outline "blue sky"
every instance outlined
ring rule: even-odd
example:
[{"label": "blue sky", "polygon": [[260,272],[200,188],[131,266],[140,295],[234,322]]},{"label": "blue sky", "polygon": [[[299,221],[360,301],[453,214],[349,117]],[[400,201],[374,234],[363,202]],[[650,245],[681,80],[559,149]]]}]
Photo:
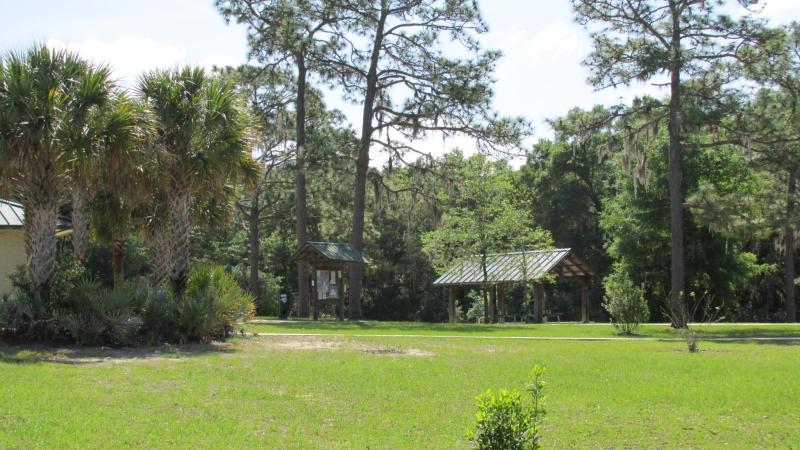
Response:
[{"label": "blue sky", "polygon": [[[68,47],[98,61],[105,61],[114,67],[116,76],[129,85],[141,71],[157,67],[170,67],[181,64],[220,65],[244,63],[247,52],[244,29],[235,25],[226,25],[210,0],[0,0],[0,50],[24,48],[36,41]],[[503,50],[505,56],[497,65],[495,106],[503,115],[523,115],[534,122],[539,137],[551,134],[543,120],[561,116],[574,106],[587,108],[599,103],[607,104],[645,92],[655,92],[655,88],[645,85],[614,91],[595,92],[585,81],[587,73],[580,63],[591,48],[586,33],[573,22],[568,0],[481,0],[482,10],[491,31],[482,38],[486,46]],[[776,24],[800,19],[800,0],[772,0],[767,2],[763,14]],[[333,93],[328,100],[330,105],[343,109],[353,123],[358,124],[358,108],[342,103]],[[465,142],[430,140],[430,150],[437,153],[455,145],[468,146]]]}]

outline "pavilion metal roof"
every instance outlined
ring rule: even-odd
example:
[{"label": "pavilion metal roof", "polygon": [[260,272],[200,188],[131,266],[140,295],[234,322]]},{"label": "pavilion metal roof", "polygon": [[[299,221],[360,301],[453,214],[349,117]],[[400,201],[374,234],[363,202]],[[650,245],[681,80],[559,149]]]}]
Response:
[{"label": "pavilion metal roof", "polygon": [[328,261],[363,263],[368,263],[361,253],[351,245],[347,243],[327,242],[309,241],[297,251],[292,258],[292,261],[312,259],[316,256]]},{"label": "pavilion metal roof", "polygon": [[[0,199],[0,228],[21,228],[24,223],[24,209],[22,204],[8,200]],[[59,215],[57,219],[57,229],[61,230],[71,228],[72,224],[69,218]]]},{"label": "pavilion metal roof", "polygon": [[590,268],[572,253],[571,249],[567,248],[549,250],[537,250],[490,254],[486,254],[486,267],[487,275],[485,281],[481,263],[482,257],[478,255],[463,258],[432,283],[437,286],[478,285],[486,283],[498,284],[520,282],[525,280],[532,281],[541,279],[548,275],[567,280],[577,280],[595,275]]}]

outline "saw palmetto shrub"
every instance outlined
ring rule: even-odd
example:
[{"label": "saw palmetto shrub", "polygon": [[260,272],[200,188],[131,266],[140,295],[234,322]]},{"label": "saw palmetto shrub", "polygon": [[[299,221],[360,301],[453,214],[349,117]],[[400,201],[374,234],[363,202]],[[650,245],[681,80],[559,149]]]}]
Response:
[{"label": "saw palmetto shrub", "polygon": [[232,275],[220,266],[212,266],[200,263],[191,273],[187,282],[185,292],[177,301],[176,313],[179,328],[186,337],[191,340],[204,341],[215,339],[224,339],[233,331],[236,324],[253,317],[255,311],[254,300],[252,296],[241,288]]},{"label": "saw palmetto shrub", "polygon": [[9,276],[13,288],[12,293],[0,298],[0,335],[9,338],[32,340],[41,340],[59,338],[53,315],[54,310],[61,309],[70,302],[70,297],[74,287],[89,275],[85,268],[71,260],[59,259],[58,268],[47,293],[37,290],[29,280],[25,266],[20,266]]},{"label": "saw palmetto shrub", "polygon": [[252,296],[240,287],[232,275],[219,266],[199,265],[191,272],[184,295],[176,296],[163,289],[153,286],[144,278],[124,282],[115,288],[106,285],[77,266],[69,266],[59,272],[48,296],[43,296],[25,283],[24,271],[15,277],[15,288],[12,294],[0,298],[0,336],[17,340],[34,340],[65,341],[83,345],[103,345],[122,346],[169,343],[206,342],[226,339],[239,323],[253,316],[255,308]]},{"label": "saw palmetto shrub", "polygon": [[72,290],[68,305],[53,312],[54,324],[58,332],[80,344],[132,345],[140,341],[140,332],[143,324],[142,313],[142,301],[137,283],[127,282],[116,288],[104,287],[99,281],[87,278],[77,283]]}]

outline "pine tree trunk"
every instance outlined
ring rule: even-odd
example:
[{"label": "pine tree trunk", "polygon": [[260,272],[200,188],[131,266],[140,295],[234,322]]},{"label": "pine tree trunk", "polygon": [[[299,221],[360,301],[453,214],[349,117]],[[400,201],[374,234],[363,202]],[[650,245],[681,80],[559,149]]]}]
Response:
[{"label": "pine tree trunk", "polygon": [[[305,103],[307,70],[302,54],[297,59],[298,72],[296,106],[296,141],[297,145],[295,181],[296,187],[296,211],[297,217],[296,234],[299,250],[307,241],[307,229],[308,225],[307,208],[307,197],[305,163],[306,131],[305,123],[306,117],[306,107]],[[302,317],[308,317],[310,312],[310,295],[308,282],[309,270],[308,261],[298,261],[298,291],[297,314]]]},{"label": "pine tree trunk", "polygon": [[89,191],[83,183],[74,183],[72,189],[72,226],[73,230],[72,237],[73,254],[75,259],[81,262],[85,262],[89,241],[89,225],[88,220],[89,214],[88,209]]},{"label": "pine tree trunk", "polygon": [[[362,118],[362,130],[356,164],[356,177],[355,182],[351,245],[361,253],[363,249],[363,239],[366,203],[366,184],[369,165],[369,151],[372,139],[374,106],[377,93],[378,77],[377,72],[383,37],[386,18],[388,14],[388,7],[384,0],[374,39],[367,78],[366,89]],[[361,319],[361,303],[363,268],[363,264],[352,264],[349,273],[349,285],[350,319],[355,320]]]},{"label": "pine tree trunk", "polygon": [[260,215],[259,204],[259,190],[255,189],[252,196],[250,211],[248,219],[249,225],[248,235],[249,253],[248,257],[249,267],[249,283],[248,287],[255,299],[256,304],[261,304],[261,290],[259,278],[260,246],[259,213]]},{"label": "pine tree trunk", "polygon": [[796,193],[797,175],[797,168],[791,167],[789,174],[787,196],[787,221],[785,229],[785,295],[787,319],[788,322],[796,322],[797,318],[796,303],[796,292],[795,279],[796,275],[795,264],[796,244],[795,240],[794,225],[795,208],[794,199]]},{"label": "pine tree trunk", "polygon": [[189,183],[183,180],[175,185],[169,200],[169,221],[171,238],[170,247],[170,281],[175,295],[180,297],[183,293],[188,277],[188,265],[190,253],[189,240],[189,235],[191,224],[191,217],[192,195]]},{"label": "pine tree trunk", "polygon": [[[672,17],[671,59],[670,66],[671,78],[670,85],[671,93],[669,107],[669,154],[668,163],[671,243],[671,267],[670,300],[673,310],[677,311],[682,308],[686,292],[684,225],[684,214],[682,178],[682,151],[680,121],[681,101],[681,72],[682,68],[680,12],[674,1],[670,1]],[[686,323],[673,323],[672,325],[680,328],[685,327]]]}]

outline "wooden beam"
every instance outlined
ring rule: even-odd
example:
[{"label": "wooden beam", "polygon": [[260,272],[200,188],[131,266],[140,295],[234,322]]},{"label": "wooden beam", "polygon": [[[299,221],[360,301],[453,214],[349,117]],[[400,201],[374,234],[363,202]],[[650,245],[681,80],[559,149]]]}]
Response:
[{"label": "wooden beam", "polygon": [[310,266],[313,281],[312,286],[312,298],[313,318],[315,321],[319,319],[320,314],[319,307],[318,282],[317,275],[317,270],[316,265],[312,263],[311,268]]},{"label": "wooden beam", "polygon": [[338,320],[343,321],[345,316],[344,289],[344,279],[342,270],[337,270],[336,275],[337,291],[338,299],[337,316]]},{"label": "wooden beam", "polygon": [[581,320],[584,324],[589,322],[589,279],[590,278],[586,277],[581,280]]},{"label": "wooden beam", "polygon": [[544,287],[542,283],[537,283],[534,287],[534,315],[536,323],[543,323],[544,305],[545,301],[544,296]]},{"label": "wooden beam", "polygon": [[489,318],[491,323],[497,323],[497,302],[496,289],[496,285],[492,284],[490,290],[489,313]]}]

